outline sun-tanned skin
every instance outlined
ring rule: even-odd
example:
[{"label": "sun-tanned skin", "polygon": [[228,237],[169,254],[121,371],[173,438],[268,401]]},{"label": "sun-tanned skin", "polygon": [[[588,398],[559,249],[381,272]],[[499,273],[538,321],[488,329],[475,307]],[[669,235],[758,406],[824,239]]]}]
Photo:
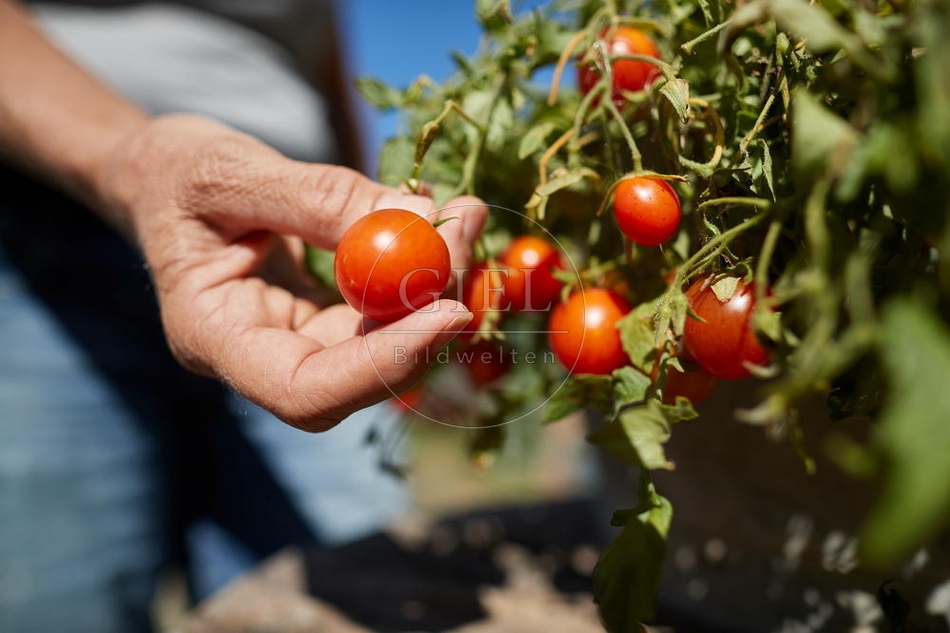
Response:
[{"label": "sun-tanned skin", "polygon": [[[425,366],[395,362],[394,346],[433,346],[464,327],[472,315],[453,300],[440,300],[435,310],[416,313],[363,335],[361,316],[344,304],[322,307],[300,264],[304,242],[332,250],[346,228],[362,215],[382,207],[402,207],[427,216],[436,210],[431,199],[401,193],[345,168],[292,161],[257,140],[211,120],[189,115],[151,117],[94,79],[51,44],[32,23],[27,12],[13,0],[0,0],[0,159],[25,168],[77,197],[141,248],[154,280],[167,340],[176,357],[189,369],[218,377],[289,424],[312,432],[330,428],[351,413],[407,388],[425,372]],[[464,197],[449,204],[446,214],[462,218],[439,227],[450,248],[453,269],[468,268],[472,244],[480,233],[486,211],[480,200]],[[403,333],[387,337],[380,331],[388,327]]]}]

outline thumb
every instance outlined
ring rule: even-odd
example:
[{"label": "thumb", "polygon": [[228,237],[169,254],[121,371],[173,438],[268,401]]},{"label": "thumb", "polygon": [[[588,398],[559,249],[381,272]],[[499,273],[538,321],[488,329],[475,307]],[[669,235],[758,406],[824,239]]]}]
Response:
[{"label": "thumb", "polygon": [[[324,310],[306,327],[295,333],[273,328],[251,328],[241,333],[241,340],[231,340],[218,368],[233,386],[261,406],[270,410],[286,423],[308,431],[321,431],[331,428],[352,413],[404,391],[417,382],[436,359],[439,350],[460,332],[472,318],[472,314],[459,303],[449,300],[440,300],[395,322],[375,326],[369,322],[359,323],[359,316],[346,308]],[[348,334],[338,326],[345,309],[352,321]],[[327,340],[327,332],[336,330],[335,340]],[[251,365],[248,359],[259,359]],[[359,333],[354,337],[352,327]]]}]

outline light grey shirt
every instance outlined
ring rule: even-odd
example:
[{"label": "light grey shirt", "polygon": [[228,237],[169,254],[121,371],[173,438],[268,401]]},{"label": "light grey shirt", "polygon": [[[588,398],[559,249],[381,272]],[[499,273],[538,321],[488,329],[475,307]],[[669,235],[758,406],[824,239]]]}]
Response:
[{"label": "light grey shirt", "polygon": [[256,136],[290,157],[315,162],[332,162],[337,158],[324,99],[301,74],[302,69],[320,62],[329,26],[326,0],[196,0],[186,3],[152,2],[134,4],[96,0],[76,3],[46,2],[30,3],[44,30],[64,50],[102,80],[153,114],[188,112],[209,116]]}]

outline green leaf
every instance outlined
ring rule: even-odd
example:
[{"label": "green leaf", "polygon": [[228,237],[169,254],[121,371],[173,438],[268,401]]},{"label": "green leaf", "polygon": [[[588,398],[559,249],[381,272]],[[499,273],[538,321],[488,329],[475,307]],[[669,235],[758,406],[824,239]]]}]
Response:
[{"label": "green leaf", "polygon": [[669,326],[677,337],[682,335],[685,323],[689,310],[689,301],[683,292],[676,292],[669,298],[670,316],[670,321]]},{"label": "green leaf", "polygon": [[847,47],[853,44],[854,36],[835,21],[831,14],[821,4],[811,4],[805,0],[770,0],[768,4],[770,11],[782,29],[805,41],[806,47],[813,52],[821,53]]},{"label": "green leaf", "polygon": [[400,91],[388,85],[379,79],[370,77],[360,77],[355,80],[355,85],[358,92],[369,104],[378,109],[385,110],[400,107],[403,103],[403,96]]},{"label": "green leaf", "polygon": [[382,183],[392,186],[398,186],[412,174],[414,164],[415,144],[412,140],[406,137],[395,137],[387,140],[380,150],[378,168],[378,178]]},{"label": "green leaf", "polygon": [[559,175],[538,188],[537,192],[540,196],[547,197],[561,190],[566,189],[576,184],[589,175],[584,171],[571,171]]},{"label": "green leaf", "polygon": [[650,372],[656,360],[655,328],[653,321],[656,305],[656,301],[642,303],[618,321],[617,325],[623,347],[630,358],[633,365],[646,373]]},{"label": "green leaf", "polygon": [[950,445],[950,393],[946,386],[950,373],[950,331],[934,312],[918,300],[900,299],[887,304],[882,312],[882,332],[879,340],[881,359],[888,378],[890,398],[879,418],[873,437],[873,444],[885,458],[886,468],[882,492],[863,529],[860,540],[862,559],[870,565],[887,566],[898,563],[944,526],[950,506],[950,461],[947,456]]},{"label": "green leaf", "polygon": [[769,197],[772,201],[776,201],[776,196],[774,183],[773,166],[772,158],[768,143],[763,139],[760,138],[753,141],[752,146],[758,148],[762,154],[761,176],[765,181],[768,191]]},{"label": "green leaf", "polygon": [[612,413],[613,403],[613,379],[609,376],[587,375],[572,375],[557,389],[553,392],[546,404],[543,423],[548,423],[560,420],[575,412],[587,409],[595,409],[607,414]]},{"label": "green leaf", "polygon": [[685,80],[680,78],[676,78],[662,85],[660,92],[671,103],[681,120],[685,122],[688,118],[689,114],[689,83]]},{"label": "green leaf", "polygon": [[536,64],[541,65],[547,63],[552,63],[556,61],[575,33],[572,25],[564,24],[556,20],[548,19],[540,13],[536,13],[533,22],[533,32],[537,42],[536,51]]},{"label": "green leaf", "polygon": [[628,366],[617,370],[613,373],[614,383],[614,401],[617,408],[623,407],[644,401],[651,384],[650,378],[633,367]]},{"label": "green leaf", "polygon": [[337,288],[334,272],[334,253],[328,250],[322,249],[308,245],[306,249],[306,258],[307,268],[315,278],[328,288],[335,289]]},{"label": "green leaf", "polygon": [[475,6],[476,12],[476,16],[486,30],[490,32],[498,30],[506,26],[510,23],[512,18],[509,0],[476,0]]},{"label": "green leaf", "polygon": [[554,123],[550,121],[542,121],[542,122],[530,128],[521,141],[519,145],[518,156],[519,160],[523,160],[535,152],[539,150],[547,137],[556,127]]},{"label": "green leaf", "polygon": [[474,75],[476,71],[467,57],[462,52],[455,50],[449,52],[449,54],[454,63],[458,66],[459,71],[463,73],[466,77],[470,77]]},{"label": "green leaf", "polygon": [[464,112],[472,119],[480,125],[485,125],[489,117],[495,97],[494,91],[490,89],[474,90],[465,95],[462,101],[461,106]]},{"label": "green leaf", "polygon": [[844,169],[858,138],[854,129],[844,120],[822,105],[816,97],[803,88],[795,89],[792,98],[792,127],[793,131],[791,156],[793,168],[800,174],[805,175],[829,169],[835,174],[840,174]]},{"label": "green leaf", "polygon": [[729,301],[735,293],[738,286],[739,279],[736,277],[727,276],[719,279],[714,282],[711,287],[716,297],[719,301],[724,303]]},{"label": "green leaf", "polygon": [[626,521],[622,531],[604,550],[593,572],[594,593],[600,614],[607,630],[612,633],[628,633],[640,631],[640,622],[654,618],[657,590],[664,562],[667,539],[672,520],[673,511],[669,501],[654,492],[651,497],[654,502],[653,507],[639,514],[631,512],[619,513],[615,518]]},{"label": "green leaf", "polygon": [[673,469],[673,463],[667,460],[663,446],[670,438],[672,426],[676,422],[696,417],[696,413],[685,399],[674,405],[665,405],[655,400],[648,400],[645,404],[626,409],[615,418],[598,428],[589,436],[589,440],[622,461],[649,469]]}]

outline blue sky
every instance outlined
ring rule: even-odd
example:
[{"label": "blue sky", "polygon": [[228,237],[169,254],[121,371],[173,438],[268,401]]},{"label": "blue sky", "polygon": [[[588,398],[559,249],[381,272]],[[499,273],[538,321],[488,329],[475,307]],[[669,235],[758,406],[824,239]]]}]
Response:
[{"label": "blue sky", "polygon": [[[439,80],[446,78],[454,69],[448,53],[454,49],[470,55],[478,49],[480,30],[474,16],[474,0],[414,0],[410,3],[387,0],[351,0],[342,4],[345,12],[344,19],[351,52],[352,71],[356,75],[371,75],[398,86],[407,85],[422,73]],[[369,158],[374,159],[383,140],[395,131],[396,115],[384,116],[364,105],[362,112],[366,126]]]}]

